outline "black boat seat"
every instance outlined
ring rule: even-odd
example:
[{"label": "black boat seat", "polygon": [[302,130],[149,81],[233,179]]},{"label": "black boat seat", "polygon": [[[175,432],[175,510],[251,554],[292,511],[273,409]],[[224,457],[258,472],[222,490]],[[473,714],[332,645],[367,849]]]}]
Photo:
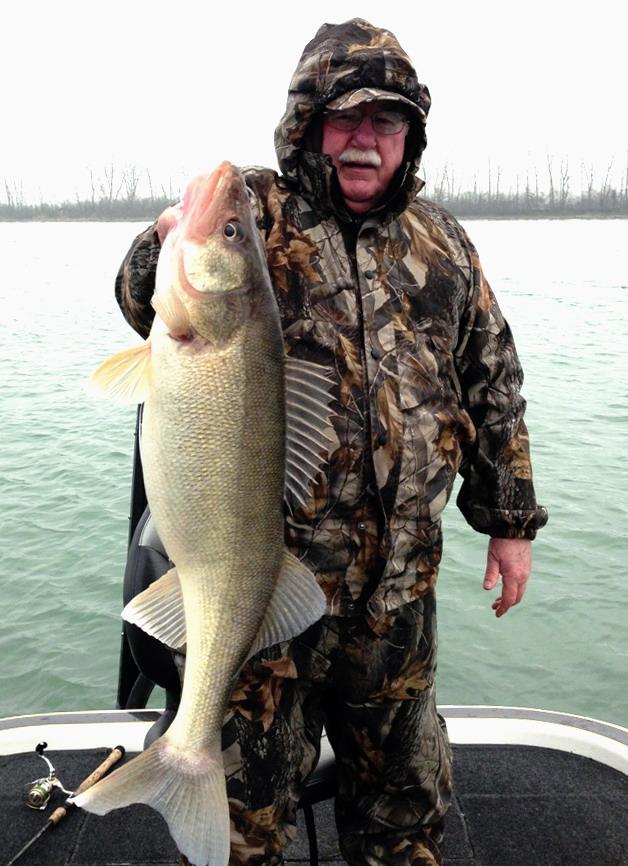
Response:
[{"label": "black boat seat", "polygon": [[[160,718],[151,728],[146,736],[145,747],[165,731],[176,714],[181,694],[181,687],[179,673],[171,650],[162,643],[136,626],[125,622],[122,629],[139,673],[126,699],[125,708],[131,709],[144,708],[155,684],[165,689],[165,710]],[[133,598],[168,571],[171,566],[165,550],[155,530],[154,525],[147,506],[137,525],[129,547],[124,579],[123,598],[125,606]]]},{"label": "black boat seat", "polygon": [[[123,645],[126,639],[139,673],[128,695],[125,706],[129,709],[144,708],[155,684],[164,689],[166,694],[165,711],[149,730],[144,743],[145,748],[166,731],[175,716],[180,700],[181,686],[179,673],[172,650],[134,625],[125,622],[123,626]],[[123,598],[125,605],[136,595],[168,571],[172,565],[155,528],[147,506],[136,526],[129,548],[124,580]],[[307,782],[298,805],[302,809],[309,843],[311,866],[318,866],[318,851],[313,812],[313,805],[336,795],[336,771],[334,755],[327,738],[323,735],[319,762]]]},{"label": "black boat seat", "polygon": [[139,545],[141,547],[152,550],[169,562],[167,553],[158,535],[151,515],[147,507],[146,511],[147,516],[140,534]]}]

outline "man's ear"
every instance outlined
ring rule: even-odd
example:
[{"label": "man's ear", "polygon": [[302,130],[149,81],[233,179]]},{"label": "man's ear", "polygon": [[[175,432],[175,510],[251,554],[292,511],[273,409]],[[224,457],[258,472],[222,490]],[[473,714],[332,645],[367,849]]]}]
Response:
[{"label": "man's ear", "polygon": [[426,146],[426,137],[424,127],[419,124],[415,121],[411,121],[407,132],[404,151],[404,161],[408,162],[412,160],[419,160]]},{"label": "man's ear", "polygon": [[322,116],[319,114],[313,118],[302,140],[302,145],[303,149],[311,152],[320,153],[322,144]]}]

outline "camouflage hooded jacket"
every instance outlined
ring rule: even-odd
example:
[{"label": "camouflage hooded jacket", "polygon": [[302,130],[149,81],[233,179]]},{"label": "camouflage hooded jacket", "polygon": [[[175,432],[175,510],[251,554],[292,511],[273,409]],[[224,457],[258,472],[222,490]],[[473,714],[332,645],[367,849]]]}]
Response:
[{"label": "camouflage hooded jacket", "polygon": [[[431,97],[393,35],[358,18],[341,25],[323,25],[305,49],[291,82],[286,111],[274,135],[281,175],[268,169],[247,168],[244,176],[255,195],[258,223],[265,239],[269,266],[282,318],[287,352],[336,370],[336,441],[327,473],[318,482],[307,505],[286,518],[286,544],[315,568],[333,614],[367,613],[375,617],[433,589],[441,554],[440,518],[458,471],[464,478],[457,503],[473,529],[497,537],[532,538],[547,519],[546,510],[535,504],[521,386],[523,377],[511,335],[482,272],[475,248],[452,215],[417,195],[423,183],[415,175],[426,142],[424,128]],[[411,119],[404,162],[390,186],[388,199],[359,220],[344,208],[330,158],[317,151],[321,113],[330,102],[359,90],[358,99],[375,98],[381,90],[395,94]],[[116,285],[117,298],[128,321],[145,336],[153,315],[149,305],[159,245],[153,226],[137,238],[123,264]]]}]

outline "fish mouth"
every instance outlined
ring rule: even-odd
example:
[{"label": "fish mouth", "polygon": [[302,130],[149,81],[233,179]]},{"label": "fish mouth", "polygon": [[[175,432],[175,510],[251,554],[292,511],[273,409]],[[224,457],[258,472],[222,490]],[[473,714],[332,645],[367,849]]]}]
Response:
[{"label": "fish mouth", "polygon": [[[236,233],[239,224],[250,220],[250,201],[246,186],[239,170],[228,161],[223,161],[212,174],[195,177],[186,189],[183,201],[183,213],[180,232],[181,243],[178,256],[178,274],[181,287],[192,299],[199,300],[217,292],[204,279],[207,252],[201,248],[220,240],[225,241],[224,232],[226,224],[233,223],[232,231]],[[219,293],[224,293],[223,287]]]},{"label": "fish mouth", "polygon": [[221,205],[225,196],[221,191],[229,179],[235,179],[239,174],[236,168],[228,161],[224,161],[209,175],[202,175],[193,179],[186,189],[183,201],[183,210],[182,233],[185,240],[202,245],[215,230],[222,209]]}]

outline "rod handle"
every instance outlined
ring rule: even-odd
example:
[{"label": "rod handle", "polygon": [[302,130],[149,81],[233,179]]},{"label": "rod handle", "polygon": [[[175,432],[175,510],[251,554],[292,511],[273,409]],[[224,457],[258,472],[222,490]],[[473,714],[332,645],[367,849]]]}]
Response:
[{"label": "rod handle", "polygon": [[[125,750],[123,746],[117,745],[109,754],[106,758],[89,776],[84,779],[74,793],[75,796],[83,792],[95,784],[108,772],[110,768],[124,756]],[[52,812],[48,819],[51,824],[56,825],[64,818],[68,810],[67,802],[66,805],[59,807]]]}]

